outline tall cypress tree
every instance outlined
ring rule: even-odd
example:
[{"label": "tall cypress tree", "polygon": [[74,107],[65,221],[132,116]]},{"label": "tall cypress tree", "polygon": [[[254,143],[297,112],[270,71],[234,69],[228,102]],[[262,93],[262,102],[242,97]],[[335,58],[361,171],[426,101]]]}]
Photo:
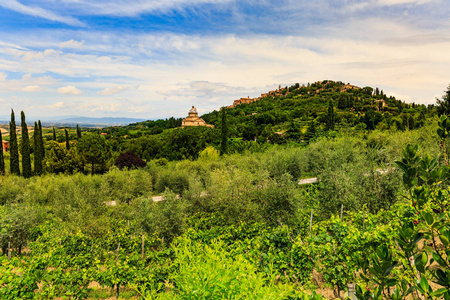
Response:
[{"label": "tall cypress tree", "polygon": [[21,147],[20,151],[22,156],[22,173],[25,179],[31,177],[31,167],[30,148],[30,144],[29,139],[28,130],[25,118],[25,115],[23,111],[21,111],[21,120],[22,136]]},{"label": "tall cypress tree", "polygon": [[56,131],[54,127],[53,128],[53,139],[55,142],[57,138],[56,137]]},{"label": "tall cypress tree", "polygon": [[330,99],[328,107],[327,118],[327,122],[326,126],[328,130],[334,130],[335,128],[335,116],[333,103],[331,99]]},{"label": "tall cypress tree", "polygon": [[68,131],[67,129],[63,129],[65,130],[65,135],[66,149],[69,150],[70,150],[70,146],[69,137]]},{"label": "tall cypress tree", "polygon": [[226,116],[226,108],[222,106],[221,113],[222,128],[221,133],[221,149],[220,153],[221,155],[229,153],[228,152],[228,126]]},{"label": "tall cypress tree", "polygon": [[14,111],[12,109],[11,116],[11,120],[9,124],[10,126],[10,172],[11,174],[20,175],[19,156],[19,152],[18,148],[17,137],[15,119]]},{"label": "tall cypress tree", "polygon": [[37,122],[35,122],[34,127],[34,171],[36,175],[40,175],[42,172],[42,155],[41,157],[42,152],[40,148],[40,137],[39,128]]},{"label": "tall cypress tree", "polygon": [[38,120],[39,136],[39,147],[41,151],[41,159],[43,160],[45,157],[45,151],[43,139],[43,132],[41,122],[42,121]]},{"label": "tall cypress tree", "polygon": [[[0,147],[0,175],[6,174],[5,173],[5,166],[3,152],[3,143]],[[2,134],[0,129],[0,141],[2,141]]]},{"label": "tall cypress tree", "polygon": [[77,140],[81,138],[82,137],[81,133],[81,129],[77,123]]}]

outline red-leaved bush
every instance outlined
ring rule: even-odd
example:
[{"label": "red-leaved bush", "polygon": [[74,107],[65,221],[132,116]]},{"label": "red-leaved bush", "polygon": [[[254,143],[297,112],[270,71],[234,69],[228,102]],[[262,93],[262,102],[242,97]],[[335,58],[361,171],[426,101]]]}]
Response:
[{"label": "red-leaved bush", "polygon": [[119,169],[123,169],[125,167],[129,168],[127,169],[144,167],[148,164],[138,156],[132,152],[130,151],[126,151],[128,152],[121,153],[117,159],[116,158],[115,164]]}]

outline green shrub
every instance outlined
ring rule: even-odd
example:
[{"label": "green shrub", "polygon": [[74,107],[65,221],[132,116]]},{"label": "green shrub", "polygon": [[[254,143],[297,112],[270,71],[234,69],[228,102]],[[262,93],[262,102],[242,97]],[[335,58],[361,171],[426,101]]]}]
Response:
[{"label": "green shrub", "polygon": [[175,170],[165,169],[158,174],[155,185],[155,190],[157,193],[161,193],[168,189],[178,194],[182,195],[184,191],[189,188],[189,176],[188,172],[181,170]]},{"label": "green shrub", "polygon": [[179,267],[178,271],[173,275],[172,280],[174,284],[175,290],[168,295],[170,299],[288,299],[295,295],[293,287],[282,284],[275,284],[275,275],[267,277],[262,273],[259,273],[254,265],[246,259],[245,255],[237,253],[229,248],[222,242],[214,242],[209,246],[201,245],[193,243],[188,240],[181,240],[174,249],[177,257],[175,262]]},{"label": "green shrub", "polygon": [[264,168],[266,168],[272,177],[278,177],[286,173],[290,175],[295,179],[300,178],[306,167],[307,163],[306,159],[301,148],[292,148],[278,149],[276,148],[268,151],[262,155],[261,162]]}]

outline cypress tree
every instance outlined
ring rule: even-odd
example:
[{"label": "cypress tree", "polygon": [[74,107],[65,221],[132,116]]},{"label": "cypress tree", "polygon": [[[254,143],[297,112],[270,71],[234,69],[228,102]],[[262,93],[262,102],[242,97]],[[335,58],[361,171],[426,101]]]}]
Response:
[{"label": "cypress tree", "polygon": [[70,150],[69,135],[67,129],[63,129],[65,130],[65,135],[66,149],[69,150]]},{"label": "cypress tree", "polygon": [[327,116],[327,129],[330,130],[334,130],[335,128],[335,117],[334,108],[332,100],[329,101]]},{"label": "cypress tree", "polygon": [[21,147],[20,151],[22,156],[22,173],[25,179],[31,177],[31,166],[30,149],[30,145],[28,131],[27,125],[25,119],[25,115],[23,111],[21,111],[21,120],[22,136]]},{"label": "cypress tree", "polygon": [[11,116],[11,120],[9,124],[10,126],[10,172],[11,174],[20,175],[19,156],[19,152],[18,148],[17,137],[15,119],[14,111],[12,109]]},{"label": "cypress tree", "polygon": [[82,137],[81,133],[81,129],[78,125],[77,123],[77,140],[81,138]]},{"label": "cypress tree", "polygon": [[36,175],[40,175],[42,172],[42,158],[41,153],[42,155],[42,151],[40,148],[40,137],[39,128],[37,122],[35,122],[34,127],[34,170]]},{"label": "cypress tree", "polygon": [[53,128],[53,140],[56,141],[56,131],[54,127]]},{"label": "cypress tree", "polygon": [[226,108],[222,106],[221,113],[222,128],[221,133],[221,147],[220,154],[223,155],[228,153],[228,126],[226,116]]},{"label": "cypress tree", "polygon": [[[0,148],[0,175],[6,174],[5,173],[5,166],[3,152],[3,144]],[[0,129],[0,141],[2,141],[2,134]]]},{"label": "cypress tree", "polygon": [[45,157],[45,151],[43,139],[43,134],[41,122],[42,121],[38,120],[39,136],[39,148],[41,152],[41,159],[43,160]]},{"label": "cypress tree", "polygon": [[312,120],[309,124],[309,125],[306,131],[305,136],[309,139],[311,139],[315,137],[317,133],[317,125],[315,120]]}]

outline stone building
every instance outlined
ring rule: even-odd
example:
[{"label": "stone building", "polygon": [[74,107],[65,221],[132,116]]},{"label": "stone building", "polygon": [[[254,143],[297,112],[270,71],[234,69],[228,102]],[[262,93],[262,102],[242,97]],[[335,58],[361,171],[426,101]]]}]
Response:
[{"label": "stone building", "polygon": [[187,126],[204,126],[214,128],[214,126],[212,125],[206,124],[206,123],[203,119],[199,117],[196,109],[193,105],[192,107],[189,111],[188,116],[182,120],[182,126],[183,128]]},{"label": "stone building", "polygon": [[9,150],[9,142],[7,141],[3,141],[2,139],[2,146],[3,152],[8,152]]}]

